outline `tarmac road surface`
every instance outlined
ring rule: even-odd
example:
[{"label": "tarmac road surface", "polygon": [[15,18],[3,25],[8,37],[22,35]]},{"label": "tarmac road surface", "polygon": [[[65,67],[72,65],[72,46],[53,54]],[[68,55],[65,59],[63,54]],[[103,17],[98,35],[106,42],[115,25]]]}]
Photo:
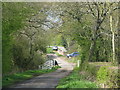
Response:
[{"label": "tarmac road surface", "polygon": [[56,54],[48,54],[48,55],[57,61],[59,66],[60,66],[62,67],[57,70],[53,72],[45,74],[40,75],[31,79],[27,80],[15,85],[14,85],[9,88],[55,88],[58,84],[60,80],[61,79],[68,75],[73,69],[73,68],[75,65],[71,63],[69,63],[62,59],[56,56]]}]

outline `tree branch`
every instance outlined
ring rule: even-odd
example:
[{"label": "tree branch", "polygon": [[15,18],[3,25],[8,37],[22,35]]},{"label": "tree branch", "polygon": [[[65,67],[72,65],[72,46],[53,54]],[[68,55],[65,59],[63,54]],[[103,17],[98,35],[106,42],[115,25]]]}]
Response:
[{"label": "tree branch", "polygon": [[88,6],[89,7],[92,14],[96,19],[97,17],[94,12],[91,6],[90,5],[89,3]]}]

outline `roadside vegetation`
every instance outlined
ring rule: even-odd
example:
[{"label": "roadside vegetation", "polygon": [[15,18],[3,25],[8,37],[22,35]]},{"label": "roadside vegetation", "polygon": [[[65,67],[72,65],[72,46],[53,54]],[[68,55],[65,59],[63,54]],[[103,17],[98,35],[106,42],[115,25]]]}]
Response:
[{"label": "roadside vegetation", "polygon": [[97,85],[98,84],[101,88],[119,88],[119,78],[120,76],[118,72],[119,69],[118,66],[114,66],[110,63],[106,62],[90,62],[86,65],[85,63],[80,66],[80,71],[88,73],[88,78],[87,79],[91,81],[95,81]]},{"label": "roadside vegetation", "polygon": [[[39,27],[38,23],[39,23],[37,18],[38,17],[40,17],[39,20],[41,20],[45,19],[47,15],[46,15],[43,13],[39,13],[39,9],[40,11],[44,6],[44,4],[42,3],[36,4],[30,3],[24,2],[26,3],[18,2],[3,2],[2,5],[2,17],[3,15],[2,22],[3,23],[2,30],[2,69],[3,76],[6,75],[12,74],[18,72],[22,72],[28,70],[33,70],[38,68],[38,64],[39,65],[43,64],[46,60],[46,48],[48,44],[49,46],[48,36],[48,32],[44,31],[41,27],[42,24],[41,23]],[[37,16],[36,18],[36,14]],[[40,22],[42,23],[42,21]]]},{"label": "roadside vegetation", "polygon": [[62,55],[57,52],[54,53],[59,57],[63,56],[65,55]]},{"label": "roadside vegetation", "polygon": [[75,68],[72,73],[68,76],[62,79],[59,83],[57,87],[58,88],[98,88],[97,84],[94,82],[92,82],[86,79],[87,75],[88,74],[83,73],[85,74],[81,74],[79,71],[79,68]]},{"label": "roadside vegetation", "polygon": [[[77,60],[82,61],[78,59],[80,58],[78,57],[73,57],[71,58],[65,58],[66,60],[67,61],[71,63],[77,63],[79,61]],[[66,57],[67,57],[67,56],[66,55]]]},{"label": "roadside vegetation", "polygon": [[[78,64],[78,60],[77,58],[79,57],[67,58],[63,57],[65,60],[71,63],[76,63],[77,68],[75,68],[73,72],[68,76],[61,80],[57,87],[58,88],[75,88],[73,87],[78,88],[87,88],[88,85],[88,88],[119,88],[119,83],[120,85],[119,80],[120,80],[119,78],[120,76],[118,72],[119,72],[118,69],[119,71],[119,67],[117,66],[112,65],[112,63],[108,62],[89,62],[88,64],[84,63],[80,63],[79,67],[77,66]],[[86,81],[89,81],[90,87],[88,84],[87,86],[84,84],[79,83],[82,81],[84,81],[81,83],[86,83]],[[94,84],[97,86],[98,87],[94,87]],[[76,84],[75,80],[78,81]],[[94,83],[93,86],[92,83]],[[82,85],[84,86],[81,86]]]},{"label": "roadside vegetation", "polygon": [[51,47],[47,47],[47,52],[48,54],[53,53],[54,55],[53,49]]},{"label": "roadside vegetation", "polygon": [[39,70],[40,69],[36,70],[30,70],[20,73],[16,73],[9,75],[4,76],[3,79],[3,84],[2,82],[3,87],[9,87],[9,86],[14,84],[25,80],[30,79],[36,76],[47,73],[52,72],[58,69],[59,67],[60,69],[60,66],[56,66],[51,69],[47,69]]}]

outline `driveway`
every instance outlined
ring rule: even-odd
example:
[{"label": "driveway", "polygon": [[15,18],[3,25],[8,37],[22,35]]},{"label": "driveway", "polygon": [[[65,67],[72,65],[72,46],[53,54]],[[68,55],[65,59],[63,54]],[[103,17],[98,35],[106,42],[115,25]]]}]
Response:
[{"label": "driveway", "polygon": [[54,59],[58,62],[59,66],[60,66],[62,67],[57,70],[53,72],[45,74],[43,74],[39,76],[33,78],[29,80],[27,80],[21,83],[15,85],[10,88],[55,88],[58,84],[60,80],[61,79],[68,75],[73,69],[75,65],[71,63],[69,63],[64,60],[63,60],[59,57],[58,57],[54,54],[48,54],[48,56],[53,58]]}]

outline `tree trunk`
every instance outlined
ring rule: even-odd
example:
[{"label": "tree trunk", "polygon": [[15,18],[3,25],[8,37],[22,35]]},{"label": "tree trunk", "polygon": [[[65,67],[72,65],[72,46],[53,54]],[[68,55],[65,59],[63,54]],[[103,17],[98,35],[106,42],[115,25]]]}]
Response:
[{"label": "tree trunk", "polygon": [[112,34],[112,51],[113,55],[111,56],[113,56],[112,61],[113,64],[115,64],[115,33],[113,29],[112,22],[112,15],[110,15],[110,27]]},{"label": "tree trunk", "polygon": [[99,30],[99,24],[97,20],[97,23],[95,24],[97,24],[95,29],[93,33],[93,36],[90,48],[88,61],[93,61],[92,58],[93,55],[96,47],[97,34],[98,28]]},{"label": "tree trunk", "polygon": [[68,37],[67,42],[67,48],[69,51],[70,47],[70,41]]},{"label": "tree trunk", "polygon": [[96,40],[92,41],[90,48],[89,57],[88,61],[93,61],[92,58],[93,55],[95,50],[96,45],[96,41],[94,41]]}]

